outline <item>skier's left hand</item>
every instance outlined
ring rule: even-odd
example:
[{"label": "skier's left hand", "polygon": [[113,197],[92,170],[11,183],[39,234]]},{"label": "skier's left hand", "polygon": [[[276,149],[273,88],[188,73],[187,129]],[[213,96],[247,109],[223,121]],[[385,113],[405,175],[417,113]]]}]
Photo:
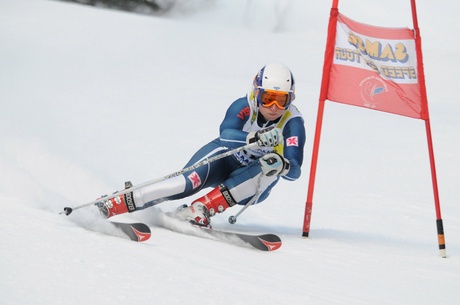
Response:
[{"label": "skier's left hand", "polygon": [[248,133],[246,140],[246,143],[249,144],[257,142],[258,146],[263,147],[274,147],[283,142],[283,137],[282,130],[273,126],[260,130],[256,132],[252,132]]},{"label": "skier's left hand", "polygon": [[289,171],[290,165],[289,161],[282,156],[277,153],[269,153],[259,159],[260,165],[261,163],[262,172],[264,175],[269,176],[277,175],[282,176],[286,175]]}]

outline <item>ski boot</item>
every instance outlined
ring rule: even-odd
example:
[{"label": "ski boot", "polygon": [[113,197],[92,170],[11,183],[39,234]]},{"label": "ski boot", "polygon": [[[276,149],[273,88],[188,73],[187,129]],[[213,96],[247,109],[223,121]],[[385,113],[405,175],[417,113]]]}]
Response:
[{"label": "ski boot", "polygon": [[200,202],[195,202],[188,206],[185,204],[181,206],[176,209],[175,214],[178,218],[183,220],[188,221],[192,224],[197,226],[211,228],[210,219],[210,215],[208,210],[206,206]]},{"label": "ski boot", "polygon": [[[113,216],[123,214],[129,212],[129,213],[134,212],[136,208],[133,197],[133,193],[129,191],[129,193],[118,195],[109,199],[104,199],[107,195],[102,197],[100,201],[95,204],[99,209],[101,215],[105,218],[109,218]],[[125,182],[125,189],[126,189],[132,186],[131,182],[127,181],[129,182]]]},{"label": "ski boot", "polygon": [[217,213],[221,213],[230,207],[236,204],[235,200],[233,198],[225,186],[222,185],[217,187],[210,192],[204,196],[195,200],[189,207],[185,205],[181,207],[176,211],[176,215],[181,219],[186,220],[195,225],[200,226],[211,228],[210,218]]}]

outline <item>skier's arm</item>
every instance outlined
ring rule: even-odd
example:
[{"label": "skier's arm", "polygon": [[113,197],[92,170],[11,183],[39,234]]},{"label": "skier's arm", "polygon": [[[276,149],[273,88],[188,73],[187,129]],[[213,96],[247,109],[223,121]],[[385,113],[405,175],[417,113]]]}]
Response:
[{"label": "skier's arm", "polygon": [[240,147],[246,144],[246,138],[249,133],[242,131],[243,126],[249,118],[250,114],[250,109],[246,97],[244,97],[234,101],[228,109],[224,118],[220,126],[220,139],[223,145],[232,149],[235,148]]},{"label": "skier's arm", "polygon": [[299,117],[290,120],[286,125],[283,131],[284,141],[284,150],[283,154],[284,158],[289,159],[290,167],[289,172],[282,178],[289,180],[295,180],[300,177],[301,173],[301,166],[303,161],[304,147],[306,139],[306,136],[303,119]]}]

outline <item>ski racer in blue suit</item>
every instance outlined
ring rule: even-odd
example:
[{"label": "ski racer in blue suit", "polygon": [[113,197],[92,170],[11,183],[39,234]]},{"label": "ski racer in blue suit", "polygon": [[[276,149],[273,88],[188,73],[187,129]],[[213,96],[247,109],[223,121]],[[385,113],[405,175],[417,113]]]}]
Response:
[{"label": "ski racer in blue suit", "polygon": [[300,177],[306,136],[302,115],[292,103],[295,97],[295,82],[291,71],[284,65],[275,63],[265,65],[254,78],[252,91],[245,97],[239,98],[230,105],[220,126],[220,136],[199,149],[184,167],[188,167],[200,161],[249,144],[253,144],[249,148],[197,168],[176,177],[153,184],[99,203],[98,207],[106,218],[119,214],[141,210],[167,200],[181,199],[192,195],[206,188],[213,188],[210,192],[194,201],[190,206],[186,206],[176,212],[178,217],[199,225],[210,227],[210,217],[237,204],[242,205],[259,203],[265,200],[281,177],[291,181]]}]

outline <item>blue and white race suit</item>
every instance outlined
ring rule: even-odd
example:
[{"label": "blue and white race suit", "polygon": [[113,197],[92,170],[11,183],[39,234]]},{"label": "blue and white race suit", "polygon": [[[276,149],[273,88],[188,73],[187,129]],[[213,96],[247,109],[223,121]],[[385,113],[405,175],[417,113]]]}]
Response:
[{"label": "blue and white race suit", "polygon": [[184,167],[188,167],[206,158],[212,157],[238,147],[246,145],[246,138],[249,132],[253,132],[270,126],[274,126],[282,130],[284,141],[275,147],[264,147],[252,150],[244,150],[230,156],[218,160],[176,177],[139,189],[133,193],[137,209],[143,209],[167,200],[181,199],[192,195],[205,188],[221,185],[225,186],[238,204],[244,205],[257,194],[260,194],[255,203],[265,200],[273,187],[279,180],[278,176],[266,176],[262,174],[261,166],[258,159],[264,155],[274,151],[290,161],[290,170],[283,178],[287,180],[295,180],[300,177],[304,146],[306,138],[303,118],[297,108],[291,104],[284,112],[280,118],[274,121],[267,121],[260,113],[251,95],[246,96],[238,99],[230,105],[220,126],[220,136],[199,149]]}]

